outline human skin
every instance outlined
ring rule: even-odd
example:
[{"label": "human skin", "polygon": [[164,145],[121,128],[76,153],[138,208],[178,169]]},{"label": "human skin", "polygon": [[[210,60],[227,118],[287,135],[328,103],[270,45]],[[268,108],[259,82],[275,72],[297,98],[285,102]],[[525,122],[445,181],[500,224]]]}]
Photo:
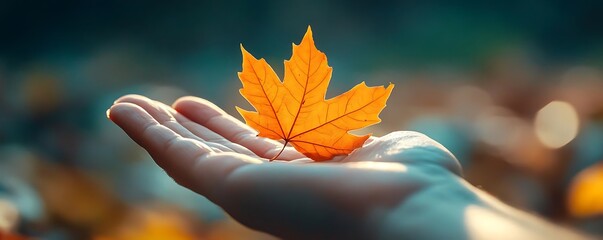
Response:
[{"label": "human skin", "polygon": [[462,170],[456,158],[440,144],[420,133],[408,131],[393,132],[382,137],[371,137],[364,145],[347,156],[341,156],[329,161],[315,163],[287,145],[276,161],[269,162],[283,147],[282,143],[257,136],[257,132],[208,101],[194,96],[181,98],[171,106],[137,95],[127,95],[117,100],[107,113],[108,117],[120,127],[136,142],[146,150],[160,167],[179,184],[207,198],[221,207],[236,220],[249,227],[285,239],[580,239],[585,237],[505,205],[486,193],[468,184],[462,177]]}]

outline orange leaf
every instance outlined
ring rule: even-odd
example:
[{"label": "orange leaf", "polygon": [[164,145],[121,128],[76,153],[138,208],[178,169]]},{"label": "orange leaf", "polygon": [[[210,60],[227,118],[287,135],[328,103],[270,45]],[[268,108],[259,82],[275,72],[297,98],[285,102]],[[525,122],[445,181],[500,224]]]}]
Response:
[{"label": "orange leaf", "polygon": [[257,130],[260,136],[278,140],[284,140],[286,145],[291,144],[300,152],[313,160],[321,161],[330,159],[337,155],[345,155],[362,146],[370,135],[356,136],[348,133],[348,131],[365,127],[380,122],[378,115],[384,107],[394,85],[390,83],[388,87],[367,87],[364,82],[357,85],[349,91],[326,101],[325,97],[333,69],[328,65],[326,55],[315,47],[311,29],[309,26],[300,46],[293,44],[293,53],[291,59],[285,62],[285,73],[284,82],[280,80],[269,64],[263,59],[256,59],[241,46],[243,57],[243,71],[238,73],[244,87],[239,91],[257,111],[248,111],[237,107],[247,124]]}]

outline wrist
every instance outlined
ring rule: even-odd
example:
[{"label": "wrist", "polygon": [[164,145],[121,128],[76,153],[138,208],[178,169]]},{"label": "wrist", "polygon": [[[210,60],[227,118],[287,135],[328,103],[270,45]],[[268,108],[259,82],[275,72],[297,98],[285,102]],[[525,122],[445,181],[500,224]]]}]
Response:
[{"label": "wrist", "polygon": [[455,177],[452,179],[449,178],[443,183],[430,184],[419,190],[397,205],[389,209],[376,212],[379,223],[376,223],[374,229],[375,239],[468,239],[465,230],[465,210],[470,206],[484,206],[484,202],[478,197],[473,192],[464,182],[461,178]]},{"label": "wrist", "polygon": [[413,194],[402,202],[386,211],[376,211],[372,223],[371,239],[585,239],[586,237],[567,229],[556,226],[537,217],[508,206],[492,196],[472,186],[462,178],[458,177],[454,180],[450,179],[445,183],[438,183],[429,185]]}]

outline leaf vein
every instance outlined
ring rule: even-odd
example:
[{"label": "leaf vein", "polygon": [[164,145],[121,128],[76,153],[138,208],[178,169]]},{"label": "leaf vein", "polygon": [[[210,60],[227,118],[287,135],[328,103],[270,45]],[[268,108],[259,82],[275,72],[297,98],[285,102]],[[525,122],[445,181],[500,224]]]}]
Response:
[{"label": "leaf vein", "polygon": [[359,108],[343,114],[340,116],[330,120],[315,127],[309,129],[297,134],[292,137],[288,138],[290,139],[293,139],[302,135],[306,134],[324,126],[329,123],[335,121],[360,110],[369,105],[375,102],[386,95],[387,93],[388,92],[384,92],[382,95],[376,98],[375,98],[366,104],[359,107]]}]

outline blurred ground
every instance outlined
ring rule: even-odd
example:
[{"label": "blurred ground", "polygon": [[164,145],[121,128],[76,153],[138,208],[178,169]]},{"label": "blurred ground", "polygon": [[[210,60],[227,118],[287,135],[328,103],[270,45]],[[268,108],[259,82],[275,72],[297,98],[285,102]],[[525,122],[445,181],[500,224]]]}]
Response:
[{"label": "blurred ground", "polygon": [[117,97],[127,93],[138,93],[170,103],[180,96],[193,95],[209,99],[237,117],[234,105],[247,105],[237,92],[240,84],[235,73],[241,69],[240,42],[256,57],[264,57],[282,77],[282,61],[291,55],[291,42],[299,42],[308,24],[312,25],[317,46],[326,53],[334,70],[329,96],[335,96],[363,80],[369,85],[397,83],[379,124],[364,130],[378,136],[395,130],[417,130],[435,139],[451,150],[461,162],[469,181],[511,205],[539,215],[554,222],[603,236],[603,27],[602,3],[588,2],[502,1],[496,4],[469,0],[455,6],[444,2],[417,2],[373,1],[369,4],[340,1],[229,1],[164,4],[141,1],[85,1],[34,2],[9,0],[0,2],[0,211],[0,238],[16,239],[27,236],[49,239],[166,239],[273,239],[238,225],[206,199],[178,186],[155,165],[147,154],[105,118],[105,111]]}]

